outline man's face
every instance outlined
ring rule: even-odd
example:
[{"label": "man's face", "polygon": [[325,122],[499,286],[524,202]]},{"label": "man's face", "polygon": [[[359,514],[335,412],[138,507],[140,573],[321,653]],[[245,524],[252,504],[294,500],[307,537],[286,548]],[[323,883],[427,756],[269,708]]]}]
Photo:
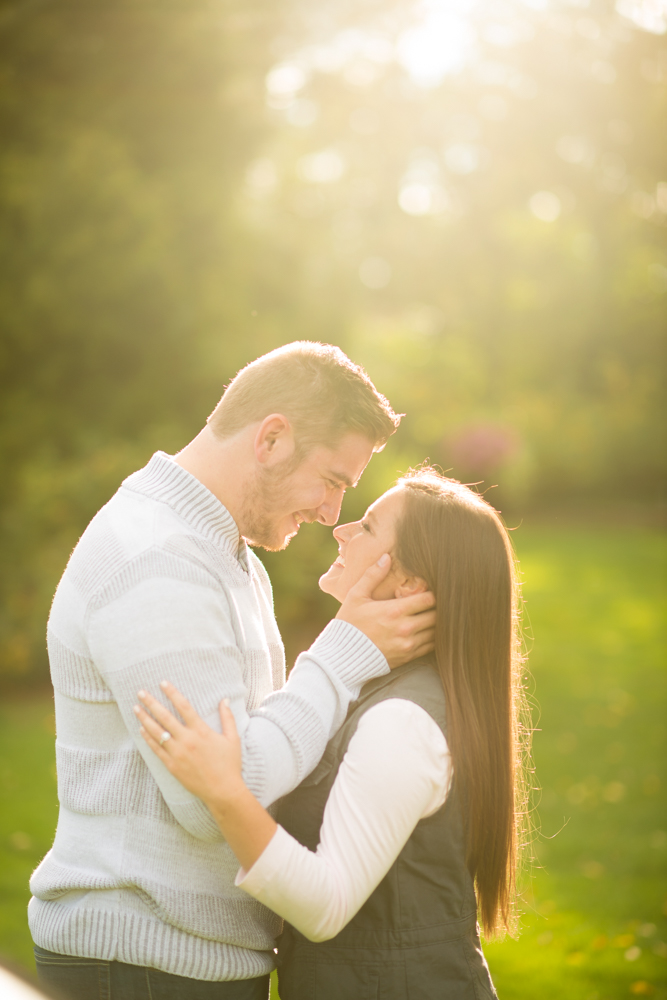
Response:
[{"label": "man's face", "polygon": [[373,443],[359,433],[347,433],[333,449],[319,444],[310,450],[300,465],[288,472],[282,472],[280,465],[270,470],[261,469],[243,512],[243,534],[250,543],[274,551],[284,549],[298,532],[300,523],[318,521],[332,526],[337,522],[345,490],[356,485],[373,453]]}]

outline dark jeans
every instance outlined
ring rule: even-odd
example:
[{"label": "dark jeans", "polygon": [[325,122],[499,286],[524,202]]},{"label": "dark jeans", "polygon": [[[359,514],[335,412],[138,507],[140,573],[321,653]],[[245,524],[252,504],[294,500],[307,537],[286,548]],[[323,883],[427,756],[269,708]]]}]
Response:
[{"label": "dark jeans", "polygon": [[34,951],[39,981],[64,1000],[267,1000],[269,993],[269,976],[237,981],[213,982],[190,979],[150,968],[109,961],[56,954],[35,946]]}]

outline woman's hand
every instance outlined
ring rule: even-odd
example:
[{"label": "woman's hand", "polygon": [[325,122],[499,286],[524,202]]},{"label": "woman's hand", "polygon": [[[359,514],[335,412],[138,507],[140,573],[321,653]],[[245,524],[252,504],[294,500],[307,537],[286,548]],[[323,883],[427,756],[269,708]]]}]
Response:
[{"label": "woman's hand", "polygon": [[141,734],[149,746],[176,778],[191,792],[211,807],[224,806],[245,788],[241,777],[242,765],[241,742],[237,732],[234,717],[226,700],[221,702],[219,708],[223,734],[217,733],[202,720],[184,696],[171,683],[164,681],[160,686],[183,720],[183,724],[155,698],[145,691],[139,691],[138,696],[145,707],[135,705],[134,710],[141,724]]},{"label": "woman's hand", "polygon": [[160,686],[184,721],[180,722],[173,714],[147,692],[139,691],[138,696],[149,711],[137,705],[134,710],[141,724],[141,734],[149,746],[163,762],[169,771],[189,790],[207,805],[228,843],[245,869],[249,870],[269,844],[277,829],[276,823],[247,788],[242,779],[242,761],[241,744],[233,716],[226,699],[219,706],[223,734],[217,733],[204,723],[183,695],[170,683],[162,682]]}]

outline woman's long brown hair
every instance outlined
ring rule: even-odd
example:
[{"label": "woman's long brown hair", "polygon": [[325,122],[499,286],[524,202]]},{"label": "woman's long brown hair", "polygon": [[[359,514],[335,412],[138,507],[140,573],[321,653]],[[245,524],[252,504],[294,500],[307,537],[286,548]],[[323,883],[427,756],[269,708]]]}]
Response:
[{"label": "woman's long brown hair", "polygon": [[454,782],[462,812],[466,837],[467,863],[476,887],[480,920],[487,935],[513,926],[518,846],[527,821],[524,774],[529,732],[523,724],[524,691],[522,686],[518,612],[518,588],[514,554],[508,534],[496,510],[475,491],[428,468],[409,473],[398,482],[403,492],[403,508],[396,531],[396,558],[406,572],[422,578],[435,595],[437,608],[435,656],[446,697],[447,739],[453,762]]}]

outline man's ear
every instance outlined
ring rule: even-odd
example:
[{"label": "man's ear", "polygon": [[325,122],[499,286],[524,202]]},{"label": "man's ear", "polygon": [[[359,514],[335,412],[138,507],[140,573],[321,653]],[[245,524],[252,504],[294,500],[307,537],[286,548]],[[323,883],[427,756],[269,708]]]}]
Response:
[{"label": "man's ear", "polygon": [[428,584],[422,579],[415,576],[406,577],[400,585],[395,588],[395,597],[400,598],[428,591]]},{"label": "man's ear", "polygon": [[266,467],[271,467],[291,457],[294,453],[295,445],[293,431],[287,418],[281,414],[271,414],[263,419],[255,435],[254,446],[255,455],[258,462]]}]

